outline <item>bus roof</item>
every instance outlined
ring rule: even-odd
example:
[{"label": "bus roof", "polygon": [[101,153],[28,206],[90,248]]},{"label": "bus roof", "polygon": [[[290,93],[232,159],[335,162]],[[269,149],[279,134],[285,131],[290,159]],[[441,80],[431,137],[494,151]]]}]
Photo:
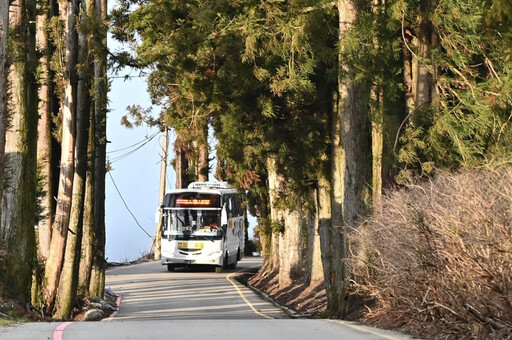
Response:
[{"label": "bus roof", "polygon": [[234,189],[226,182],[194,182],[189,184],[188,188],[177,189],[173,189],[166,191],[166,194],[169,194],[185,192],[199,192],[197,191],[208,193],[214,193],[222,195],[227,194],[238,193],[238,191]]},{"label": "bus roof", "polygon": [[190,189],[231,189],[231,186],[226,182],[193,182],[188,185],[189,190]]}]

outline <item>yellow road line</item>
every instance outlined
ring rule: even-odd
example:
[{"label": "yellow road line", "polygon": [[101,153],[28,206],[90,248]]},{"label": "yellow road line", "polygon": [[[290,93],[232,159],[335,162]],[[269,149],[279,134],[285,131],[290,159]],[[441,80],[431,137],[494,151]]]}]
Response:
[{"label": "yellow road line", "polygon": [[[238,272],[232,273],[226,276],[226,278],[235,288],[240,296],[244,301],[251,309],[253,312],[267,319],[273,319],[273,318],[262,313],[256,309],[250,301],[246,298],[244,294],[238,286],[232,279],[231,277],[237,274],[241,274],[243,272],[239,271]],[[254,267],[250,267],[252,268],[256,267],[255,265]]]},{"label": "yellow road line", "polygon": [[404,335],[404,337],[400,337],[399,335],[396,336],[392,334],[386,334],[385,332],[373,327],[369,326],[360,326],[352,322],[345,321],[341,320],[332,320],[326,319],[325,321],[333,323],[341,324],[344,326],[358,330],[362,332],[367,333],[381,337],[390,340],[399,340],[407,338],[409,338]]}]

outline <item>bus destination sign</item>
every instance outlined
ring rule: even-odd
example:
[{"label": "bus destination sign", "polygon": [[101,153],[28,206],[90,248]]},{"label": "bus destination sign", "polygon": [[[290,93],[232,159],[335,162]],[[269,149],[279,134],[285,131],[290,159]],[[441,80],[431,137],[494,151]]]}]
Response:
[{"label": "bus destination sign", "polygon": [[189,198],[177,198],[176,201],[176,205],[179,206],[210,206],[211,204],[211,200],[209,199]]}]

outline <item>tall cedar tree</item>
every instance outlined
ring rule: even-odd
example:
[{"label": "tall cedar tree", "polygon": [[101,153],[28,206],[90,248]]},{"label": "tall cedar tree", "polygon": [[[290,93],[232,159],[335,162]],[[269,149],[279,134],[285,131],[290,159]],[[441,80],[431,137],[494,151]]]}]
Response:
[{"label": "tall cedar tree", "polygon": [[86,2],[82,2],[79,12],[77,27],[79,33],[76,41],[78,45],[78,69],[76,128],[75,159],[75,172],[73,180],[72,198],[68,230],[70,231],[67,237],[63,267],[61,272],[57,296],[55,317],[62,319],[71,317],[77,293],[78,279],[78,271],[80,259],[83,228],[83,219],[87,164],[90,115],[91,101],[88,93],[92,83],[92,75],[91,62],[89,55],[88,37],[89,33],[88,16],[94,14],[91,9],[91,3],[88,2],[90,8],[86,8]]},{"label": "tall cedar tree", "polygon": [[35,78],[36,57],[35,52],[35,26],[30,26],[28,21],[35,20],[35,2],[20,0],[13,3],[10,9],[10,38],[12,45],[12,61],[9,72],[10,98],[8,106],[11,113],[6,139],[5,177],[8,181],[3,192],[2,203],[3,208],[0,231],[1,240],[6,246],[5,268],[2,272],[0,281],[5,285],[4,289],[8,296],[24,302],[30,302],[32,271],[36,262],[34,226],[36,213],[35,209],[36,197],[36,154],[37,132],[37,86]]},{"label": "tall cedar tree", "polygon": [[[131,1],[122,1],[119,8],[112,13],[114,24],[114,37],[122,41],[130,42],[133,47],[131,53],[135,54],[135,60],[125,60],[126,53],[119,56],[120,65],[136,65],[149,70],[148,87],[152,101],[161,105],[162,111],[157,124],[170,127],[175,130],[179,140],[179,153],[184,153],[190,166],[189,175],[198,180],[208,180],[209,158],[207,127],[210,117],[217,111],[211,100],[213,91],[212,80],[216,70],[216,61],[211,40],[208,35],[212,30],[211,26],[215,23],[215,8],[221,9],[225,2],[196,1],[187,3],[181,2],[150,1],[139,3],[135,10],[130,11]],[[139,107],[134,106],[131,110],[131,115],[139,125],[144,116]],[[133,39],[136,35],[140,40]],[[154,27],[150,31],[147,27]],[[184,170],[179,168],[180,173]]]},{"label": "tall cedar tree", "polygon": [[51,237],[51,228],[53,220],[54,208],[54,200],[53,189],[54,185],[53,174],[54,158],[52,146],[53,141],[52,136],[52,129],[54,128],[52,120],[52,102],[54,89],[50,67],[51,53],[50,36],[48,30],[51,14],[51,9],[56,6],[53,0],[46,0],[39,2],[37,21],[37,47],[40,54],[39,105],[38,142],[37,147],[38,167],[41,184],[42,193],[40,193],[39,204],[41,212],[38,223],[38,254],[41,260],[46,260],[49,252]]},{"label": "tall cedar tree", "polygon": [[[9,3],[4,1],[0,5],[0,197],[3,197],[4,181],[5,147],[5,139],[7,123],[7,117],[8,113],[7,106],[7,95],[8,91],[7,74],[7,43],[9,35]],[[5,247],[2,233],[0,233],[0,250]],[[0,286],[0,295],[2,290]],[[0,209],[0,217],[1,215],[1,207]],[[2,265],[0,259],[0,267]]]},{"label": "tall cedar tree", "polygon": [[[404,47],[404,74],[412,80],[406,94],[412,98],[414,104],[408,106],[408,115],[400,132],[398,147],[398,160],[402,163],[403,171],[397,178],[398,182],[409,181],[414,174],[430,174],[436,167],[448,168],[473,167],[505,156],[511,151],[506,147],[510,137],[509,111],[511,102],[510,91],[510,67],[506,55],[502,53],[505,38],[485,22],[491,12],[487,1],[474,0],[464,3],[453,1],[411,3],[404,1],[391,2],[390,21],[402,31]],[[427,87],[429,94],[425,95]]]},{"label": "tall cedar tree", "polygon": [[92,297],[103,297],[104,293],[106,264],[105,251],[106,232],[105,223],[105,184],[107,165],[106,156],[107,134],[107,98],[108,90],[107,67],[107,0],[95,0],[95,6],[96,22],[94,35],[94,54],[95,58],[94,65],[94,130],[95,134],[94,159],[94,188],[93,193],[94,197],[93,216],[94,233],[93,244],[93,259],[89,287],[89,295]]},{"label": "tall cedar tree", "polygon": [[65,254],[67,238],[69,231],[69,224],[72,198],[75,154],[76,126],[76,91],[77,81],[76,70],[77,60],[76,17],[78,13],[78,2],[59,1],[60,20],[59,24],[63,27],[62,35],[57,37],[60,41],[60,64],[64,68],[58,73],[62,76],[57,80],[61,83],[58,89],[60,100],[60,112],[62,116],[61,139],[61,154],[60,171],[55,218],[52,228],[52,236],[49,255],[46,264],[43,288],[48,313],[54,313],[55,302]]}]

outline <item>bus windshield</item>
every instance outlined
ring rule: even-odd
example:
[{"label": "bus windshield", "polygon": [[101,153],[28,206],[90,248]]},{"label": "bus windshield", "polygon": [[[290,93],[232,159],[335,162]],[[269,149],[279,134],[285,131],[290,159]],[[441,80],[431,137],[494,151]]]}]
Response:
[{"label": "bus windshield", "polygon": [[164,238],[175,239],[218,239],[222,237],[222,232],[220,226],[220,210],[182,209],[177,210],[173,209],[165,209],[162,234]]}]

